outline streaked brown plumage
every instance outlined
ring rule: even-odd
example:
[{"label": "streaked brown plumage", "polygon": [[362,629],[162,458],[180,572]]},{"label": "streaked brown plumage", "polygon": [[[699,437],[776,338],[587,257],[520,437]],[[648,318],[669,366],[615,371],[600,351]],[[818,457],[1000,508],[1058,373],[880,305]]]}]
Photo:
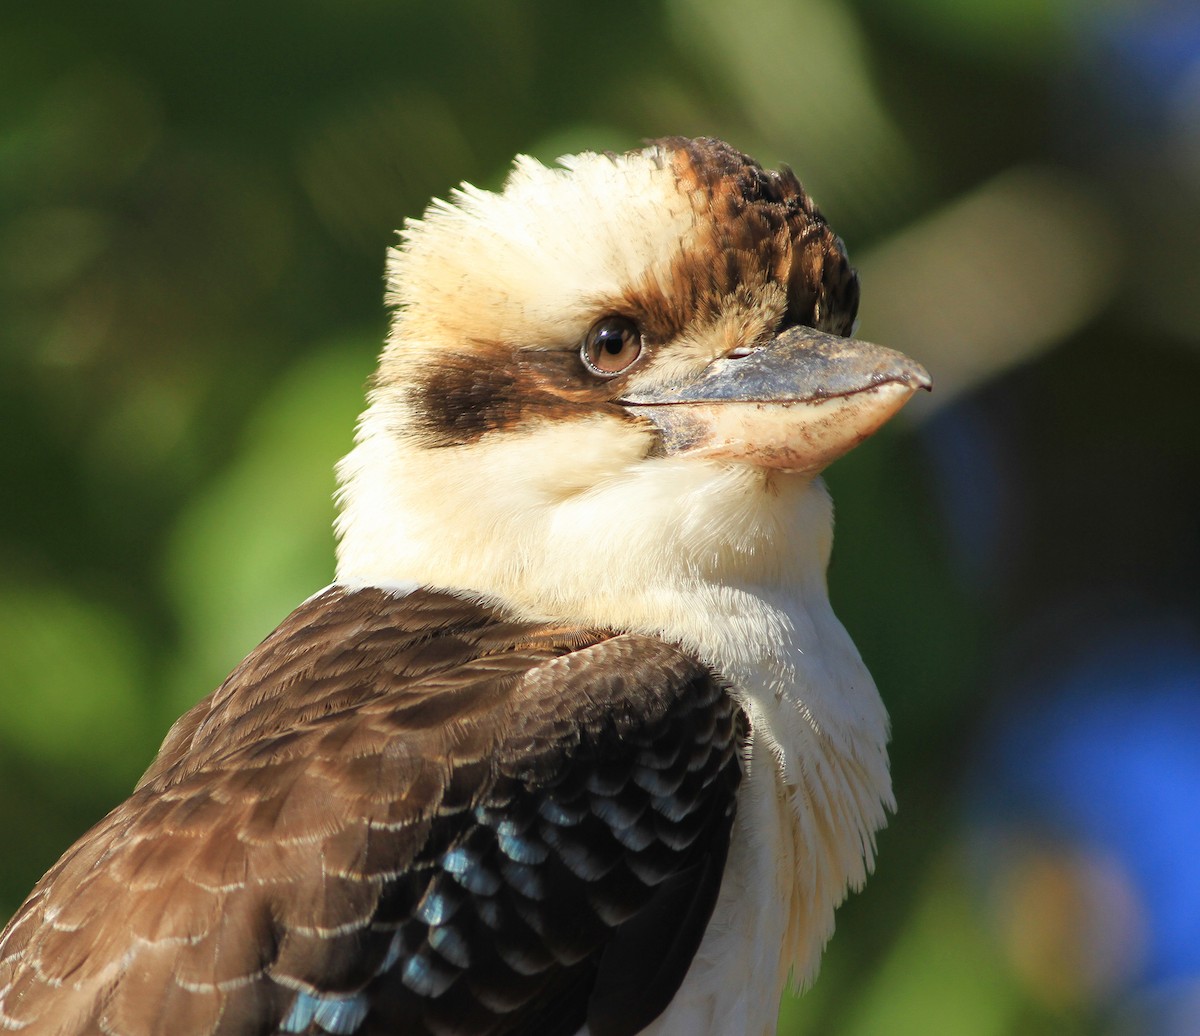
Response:
[{"label": "streaked brown plumage", "polygon": [[[737,709],[706,668],[672,646],[649,638],[508,621],[494,609],[424,590],[400,598],[382,591],[331,589],[298,609],[210,696],[179,720],[136,791],[50,870],[14,919],[3,945],[0,972],[8,1027],[34,1022],[34,1031],[57,1031],[61,1017],[78,1016],[64,1031],[126,1034],[272,1032],[290,1015],[298,990],[345,996],[364,989],[370,1002],[355,1033],[575,1032],[583,1022],[593,986],[592,1032],[631,1032],[661,1009],[663,973],[678,983],[715,901],[737,780]],[[431,961],[425,997],[394,978],[396,942]],[[580,866],[573,851],[583,839],[604,856],[585,885],[569,879]],[[506,856],[503,822],[520,825],[530,862]],[[440,898],[455,900],[454,914],[439,925],[422,918]],[[457,876],[440,863],[456,848],[478,862]],[[665,877],[710,871],[681,895]],[[636,977],[603,978],[633,959],[642,966]],[[545,1013],[575,991],[586,993],[551,1020]],[[618,1003],[604,1003],[606,982],[620,982]],[[434,997],[461,976],[458,997]],[[288,1031],[323,1032],[314,1022]],[[45,1010],[56,1020],[36,1025]]]}]

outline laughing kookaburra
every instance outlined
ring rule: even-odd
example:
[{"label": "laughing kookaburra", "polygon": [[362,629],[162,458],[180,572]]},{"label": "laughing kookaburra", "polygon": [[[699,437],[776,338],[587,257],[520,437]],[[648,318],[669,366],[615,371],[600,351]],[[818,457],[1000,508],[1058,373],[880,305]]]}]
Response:
[{"label": "laughing kookaburra", "polygon": [[337,581],[296,609],[216,690],[177,722],[133,795],[73,846],[36,887],[0,937],[0,1030],[39,1034],[460,1034],[726,1036],[772,1033],[784,983],[810,981],[846,890],[863,882],[891,799],[886,752],[888,720],[872,680],[826,598],[832,514],[819,471],[880,427],[928,377],[903,355],[850,339],[859,287],[840,244],[790,170],[769,171],[718,140],[666,139],[626,155],[579,154],[551,169],[521,158],[500,194],[465,187],[409,225],[388,269],[395,318],[351,454],[342,462]]}]

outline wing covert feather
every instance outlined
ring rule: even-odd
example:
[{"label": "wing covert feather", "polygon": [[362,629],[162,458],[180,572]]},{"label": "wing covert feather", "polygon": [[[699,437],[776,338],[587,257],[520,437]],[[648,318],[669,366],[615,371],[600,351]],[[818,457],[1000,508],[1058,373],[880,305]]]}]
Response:
[{"label": "wing covert feather", "polygon": [[710,670],[678,648],[650,637],[514,622],[492,607],[431,590],[398,596],[380,590],[332,588],[295,611],[207,698],[178,721],[131,797],[76,843],[41,881],[0,938],[0,1026],[38,1034],[271,1033],[572,1034],[587,1020],[597,1036],[633,1034],[661,1010],[682,979],[716,900],[732,820],[745,719]]}]

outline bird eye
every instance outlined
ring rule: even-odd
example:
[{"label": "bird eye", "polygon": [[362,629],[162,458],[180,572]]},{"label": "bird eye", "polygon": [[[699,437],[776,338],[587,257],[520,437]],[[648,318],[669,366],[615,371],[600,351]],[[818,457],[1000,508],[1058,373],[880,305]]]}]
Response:
[{"label": "bird eye", "polygon": [[614,316],[599,320],[589,331],[582,345],[580,353],[582,361],[592,374],[605,378],[611,378],[627,370],[640,356],[643,348],[641,335],[636,324],[629,318]]}]

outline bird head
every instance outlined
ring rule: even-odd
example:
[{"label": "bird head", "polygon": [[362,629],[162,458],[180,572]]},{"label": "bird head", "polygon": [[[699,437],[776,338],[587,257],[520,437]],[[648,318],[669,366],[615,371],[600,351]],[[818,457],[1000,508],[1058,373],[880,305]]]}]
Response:
[{"label": "bird head", "polygon": [[624,155],[586,153],[562,159],[556,169],[520,157],[500,193],[465,186],[408,225],[388,262],[388,299],[396,311],[354,449],[341,466],[339,580],[354,584],[452,586],[499,598],[524,614],[599,624],[671,628],[667,613],[685,607],[688,589],[723,583],[777,583],[826,566],[832,516],[817,473],[882,425],[928,378],[919,365],[890,350],[848,339],[858,307],[858,281],[841,244],[790,170],[771,171],[718,140],[669,138]]}]

